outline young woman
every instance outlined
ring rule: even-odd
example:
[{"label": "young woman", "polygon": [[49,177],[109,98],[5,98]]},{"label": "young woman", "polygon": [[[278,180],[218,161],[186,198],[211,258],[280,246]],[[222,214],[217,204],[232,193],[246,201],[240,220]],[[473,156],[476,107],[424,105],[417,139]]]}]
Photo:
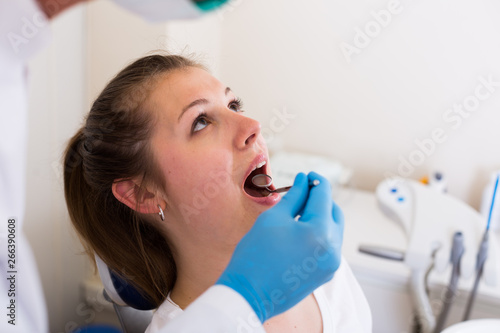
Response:
[{"label": "young woman", "polygon": [[[159,308],[148,331],[156,332],[216,282],[229,261],[236,245],[252,226],[259,215],[279,201],[281,195],[258,190],[251,183],[250,178],[257,173],[271,174],[266,145],[260,133],[260,124],[243,114],[241,102],[231,89],[209,74],[203,66],[181,56],[169,55],[154,55],[139,59],[120,72],[106,87],[94,103],[84,125],[71,140],[65,155],[65,194],[72,222],[90,254],[97,253],[111,268],[131,281]],[[294,307],[264,323],[267,332],[371,332],[370,312],[365,298],[344,259],[333,279],[318,289]],[[290,284],[290,288],[297,288],[314,268],[321,252],[318,248],[318,257],[284,272],[283,276]]]}]

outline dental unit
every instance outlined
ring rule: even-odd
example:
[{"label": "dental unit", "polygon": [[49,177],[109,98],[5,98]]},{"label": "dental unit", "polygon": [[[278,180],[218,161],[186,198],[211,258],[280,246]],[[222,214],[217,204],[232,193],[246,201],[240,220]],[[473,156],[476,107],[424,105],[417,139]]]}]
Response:
[{"label": "dental unit", "polygon": [[[495,286],[499,277],[499,253],[495,238],[488,239],[489,224],[491,217],[491,209],[485,232],[481,236],[485,220],[478,212],[456,198],[412,180],[398,179],[386,179],[377,186],[376,193],[378,206],[386,216],[401,226],[408,241],[406,251],[398,251],[388,248],[362,244],[359,248],[360,252],[387,259],[404,262],[411,270],[410,287],[413,304],[422,333],[441,332],[444,327],[451,307],[456,297],[459,278],[469,279],[476,271],[476,278],[463,319],[468,320],[477,290],[480,278],[489,286]],[[440,314],[436,317],[429,299],[428,280],[429,273],[433,268],[439,273],[444,272],[450,263],[452,267],[450,280],[443,297]],[[476,249],[480,250],[476,256]]]}]

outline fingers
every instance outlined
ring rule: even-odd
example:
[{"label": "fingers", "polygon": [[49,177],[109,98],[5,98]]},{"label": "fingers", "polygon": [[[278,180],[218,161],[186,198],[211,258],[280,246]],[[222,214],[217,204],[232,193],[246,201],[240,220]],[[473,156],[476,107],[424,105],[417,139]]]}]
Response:
[{"label": "fingers", "polygon": [[308,181],[308,177],[303,173],[299,173],[296,177],[294,183],[292,187],[276,206],[280,209],[285,209],[285,211],[290,213],[290,217],[294,218],[302,209],[307,199],[309,190]]},{"label": "fingers", "polygon": [[300,220],[306,222],[315,220],[314,218],[320,216],[325,218],[317,219],[316,220],[329,220],[332,213],[332,204],[331,189],[330,184],[327,179],[314,172],[310,172],[308,176],[308,181],[313,182],[314,180],[318,180],[321,182],[317,185],[312,187],[309,192],[309,197],[305,206],[303,214]]}]

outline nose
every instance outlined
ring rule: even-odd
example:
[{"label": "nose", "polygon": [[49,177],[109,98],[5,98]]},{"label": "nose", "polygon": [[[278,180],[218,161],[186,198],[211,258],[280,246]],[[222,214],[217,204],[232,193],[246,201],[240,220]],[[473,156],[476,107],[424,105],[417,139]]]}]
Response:
[{"label": "nose", "polygon": [[238,125],[236,126],[235,141],[235,147],[239,149],[245,149],[251,147],[256,142],[259,135],[261,131],[261,124],[257,121],[253,119],[240,115],[238,115]]}]

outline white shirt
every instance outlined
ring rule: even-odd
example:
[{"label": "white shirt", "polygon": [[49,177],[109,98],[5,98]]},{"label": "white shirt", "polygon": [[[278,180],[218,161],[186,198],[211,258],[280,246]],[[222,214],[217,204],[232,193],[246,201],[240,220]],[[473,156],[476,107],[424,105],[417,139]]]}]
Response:
[{"label": "white shirt", "polygon": [[[323,333],[372,333],[372,321],[370,308],[364,295],[347,262],[342,258],[341,264],[333,279],[317,289],[313,293],[319,307],[322,319]],[[223,332],[249,332],[258,333],[265,332],[256,316],[250,308],[247,314],[242,313],[243,309],[233,310],[241,305],[233,298],[232,289],[222,286],[215,286],[228,289],[226,294],[219,295],[218,303],[221,307],[225,307],[227,312],[226,318],[214,318],[209,316],[200,325],[204,332],[213,332],[205,326],[215,320],[231,321],[233,329],[229,328]],[[164,328],[184,311],[172,301],[169,295],[155,313],[146,333],[164,332]],[[206,293],[213,294],[210,289]],[[189,311],[191,304],[185,311]],[[234,328],[236,323],[236,331]]]}]

